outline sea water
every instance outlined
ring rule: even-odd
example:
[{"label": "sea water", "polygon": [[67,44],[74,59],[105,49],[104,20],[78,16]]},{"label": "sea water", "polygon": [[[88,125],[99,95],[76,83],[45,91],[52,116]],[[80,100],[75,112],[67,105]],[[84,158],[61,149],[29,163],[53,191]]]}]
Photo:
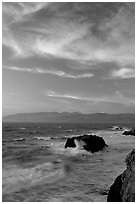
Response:
[{"label": "sea water", "polygon": [[[2,200],[8,202],[67,202],[102,202],[106,201],[109,189],[115,178],[117,176],[125,170],[125,161],[126,156],[134,147],[134,143],[135,137],[131,136],[123,136],[121,131],[112,131],[113,124],[105,125],[107,124],[66,124],[20,123],[3,123],[2,138],[2,165],[3,170],[2,173]],[[69,148],[65,149],[64,145],[68,137],[85,134],[90,134],[92,133],[102,136],[108,145],[108,147],[101,151],[92,154],[83,149],[77,148]],[[131,128],[134,125],[124,124],[122,125]]]}]

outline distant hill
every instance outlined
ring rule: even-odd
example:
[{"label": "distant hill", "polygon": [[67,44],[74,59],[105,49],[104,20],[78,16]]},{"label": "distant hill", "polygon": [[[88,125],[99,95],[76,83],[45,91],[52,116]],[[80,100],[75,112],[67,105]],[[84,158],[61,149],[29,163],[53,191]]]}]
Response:
[{"label": "distant hill", "polygon": [[39,113],[21,113],[19,114],[6,116],[2,118],[2,122],[30,122],[49,123],[132,123],[130,124],[135,123],[135,114],[130,113],[124,114],[110,114],[102,113],[88,114],[76,113],[78,112],[71,113],[65,112],[61,113],[55,112],[41,112]]}]

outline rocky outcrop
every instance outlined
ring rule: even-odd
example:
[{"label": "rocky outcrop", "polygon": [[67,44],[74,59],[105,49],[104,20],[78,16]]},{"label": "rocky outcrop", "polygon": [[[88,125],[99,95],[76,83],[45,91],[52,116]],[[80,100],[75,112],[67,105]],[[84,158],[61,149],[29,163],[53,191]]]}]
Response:
[{"label": "rocky outcrop", "polygon": [[121,131],[123,130],[123,127],[114,126],[113,125],[112,130],[116,130]]},{"label": "rocky outcrop", "polygon": [[101,150],[105,147],[107,146],[107,145],[102,137],[101,137],[94,135],[84,135],[82,136],[78,136],[70,138],[68,138],[65,144],[65,148],[69,147],[73,148],[77,147],[78,148],[82,148],[93,153],[94,152],[100,151]]},{"label": "rocky outcrop", "polygon": [[123,135],[131,135],[135,136],[135,129],[133,129],[129,131],[125,131],[124,130]]},{"label": "rocky outcrop", "polygon": [[128,156],[127,155],[126,162],[127,168],[122,174],[117,177],[113,184],[110,188],[109,193],[107,198],[107,202],[135,202],[135,150],[134,148]]}]

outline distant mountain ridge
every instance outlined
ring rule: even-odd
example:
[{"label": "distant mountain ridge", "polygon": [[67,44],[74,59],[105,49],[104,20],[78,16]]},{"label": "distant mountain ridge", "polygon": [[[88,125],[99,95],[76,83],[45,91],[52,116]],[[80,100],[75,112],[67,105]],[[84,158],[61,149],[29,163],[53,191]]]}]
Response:
[{"label": "distant mountain ridge", "polygon": [[6,116],[2,118],[2,122],[30,122],[49,123],[135,123],[135,114],[131,113],[110,114],[104,113],[85,114],[84,114],[76,112],[73,113],[65,112],[60,113],[56,112],[40,112],[38,113],[18,113],[20,114]]}]

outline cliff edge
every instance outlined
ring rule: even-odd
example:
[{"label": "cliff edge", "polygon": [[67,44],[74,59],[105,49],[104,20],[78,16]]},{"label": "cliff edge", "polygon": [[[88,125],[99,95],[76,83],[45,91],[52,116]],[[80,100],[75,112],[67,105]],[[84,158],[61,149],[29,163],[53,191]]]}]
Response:
[{"label": "cliff edge", "polygon": [[123,173],[116,178],[114,182],[110,188],[107,199],[107,202],[135,202],[135,149],[133,149],[129,155],[127,157],[125,161],[126,163],[127,168],[126,169]]}]

